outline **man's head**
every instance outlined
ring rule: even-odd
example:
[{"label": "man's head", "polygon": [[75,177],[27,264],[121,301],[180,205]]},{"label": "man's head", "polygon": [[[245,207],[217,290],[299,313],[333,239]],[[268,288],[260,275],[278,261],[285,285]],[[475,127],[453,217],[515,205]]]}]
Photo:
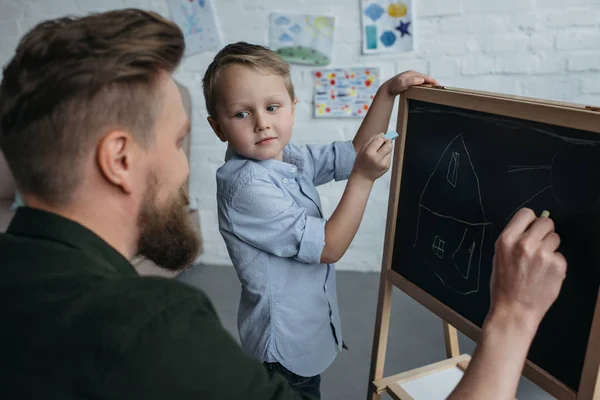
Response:
[{"label": "man's head", "polygon": [[[140,252],[164,267],[175,268],[178,263],[191,261],[198,249],[197,238],[187,220],[185,202],[181,194],[189,169],[186,157],[180,145],[189,130],[189,121],[182,104],[181,97],[171,75],[181,60],[185,48],[182,33],[176,25],[155,13],[129,9],[96,14],[78,18],[62,18],[41,23],[32,29],[20,42],[14,56],[5,69],[0,87],[0,146],[12,171],[18,188],[31,203],[44,205],[51,209],[81,208],[98,200],[105,201],[106,209],[86,210],[98,213],[117,211],[137,224],[138,247]],[[188,246],[175,254],[176,246]]]},{"label": "man's head", "polygon": [[241,42],[226,46],[220,51],[208,68],[203,79],[204,94],[209,115],[209,123],[219,138],[230,145],[237,153],[246,157],[260,160],[276,158],[281,159],[283,149],[290,140],[294,117],[296,99],[290,75],[289,65],[277,54],[265,47]]}]

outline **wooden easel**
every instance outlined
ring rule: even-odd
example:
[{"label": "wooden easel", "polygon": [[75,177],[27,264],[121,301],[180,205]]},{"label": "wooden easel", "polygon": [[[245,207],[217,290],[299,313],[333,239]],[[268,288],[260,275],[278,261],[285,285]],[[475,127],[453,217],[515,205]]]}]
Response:
[{"label": "wooden easel", "polygon": [[[466,371],[470,359],[469,355],[460,355],[457,329],[475,342],[479,341],[481,329],[411,282],[392,270],[392,261],[400,187],[408,117],[408,101],[411,99],[533,121],[542,122],[599,133],[600,127],[597,109],[593,107],[554,102],[539,101],[534,99],[442,87],[412,87],[400,98],[397,125],[397,131],[400,136],[397,140],[393,163],[382,266],[379,289],[377,310],[367,400],[377,400],[384,391],[397,400],[416,400],[401,387],[402,383],[454,367]],[[388,338],[393,287],[397,287],[441,318],[446,348],[446,360],[389,377],[383,378],[385,356]],[[528,360],[522,374],[559,400],[600,400],[600,293],[595,309],[579,390],[575,392],[565,384]]]}]

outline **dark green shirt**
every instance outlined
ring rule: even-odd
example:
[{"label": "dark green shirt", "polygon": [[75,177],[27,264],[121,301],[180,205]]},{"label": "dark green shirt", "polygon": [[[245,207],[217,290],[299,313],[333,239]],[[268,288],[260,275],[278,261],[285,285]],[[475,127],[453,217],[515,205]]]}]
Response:
[{"label": "dark green shirt", "polygon": [[269,374],[262,364],[244,353],[220,323],[211,303],[202,292],[176,281],[155,277],[140,277],[129,262],[99,237],[81,225],[53,214],[30,208],[19,208],[5,235],[0,233],[0,397],[8,399],[231,399],[300,399],[299,395],[291,391],[282,377]]}]

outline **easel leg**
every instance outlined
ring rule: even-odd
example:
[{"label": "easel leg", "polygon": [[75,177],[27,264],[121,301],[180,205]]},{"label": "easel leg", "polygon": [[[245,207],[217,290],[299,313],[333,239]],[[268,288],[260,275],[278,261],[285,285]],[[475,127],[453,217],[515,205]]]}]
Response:
[{"label": "easel leg", "polygon": [[382,272],[380,279],[380,285],[378,298],[377,315],[376,319],[373,343],[371,366],[367,396],[367,400],[378,400],[380,396],[373,385],[373,381],[383,378],[383,374],[388,335],[392,297],[392,285],[387,281],[385,272]]},{"label": "easel leg", "polygon": [[457,330],[451,325],[444,321],[443,322],[443,327],[447,358],[459,357],[460,353]]}]

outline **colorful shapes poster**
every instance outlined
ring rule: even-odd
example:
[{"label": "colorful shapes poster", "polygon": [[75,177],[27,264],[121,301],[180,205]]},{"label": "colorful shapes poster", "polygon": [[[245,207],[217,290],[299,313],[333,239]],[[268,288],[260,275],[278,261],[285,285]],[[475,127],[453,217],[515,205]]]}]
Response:
[{"label": "colorful shapes poster", "polygon": [[218,50],[222,45],[221,36],[213,6],[213,0],[168,0],[169,7],[171,18],[182,30],[184,35],[186,47],[185,54],[187,56],[197,53],[209,50]]},{"label": "colorful shapes poster", "polygon": [[331,64],[333,48],[333,37],[335,18],[327,16],[284,14],[277,13],[271,13],[270,18],[269,43],[270,48],[281,56],[289,63],[321,66]]},{"label": "colorful shapes poster", "polygon": [[380,73],[379,68],[337,68],[333,69],[321,69],[314,71],[315,84],[314,105],[314,118],[331,117],[364,117],[370,106],[378,88],[380,83]]},{"label": "colorful shapes poster", "polygon": [[361,0],[361,10],[363,46],[363,54],[394,52],[406,52],[414,50],[414,25],[413,0]]}]

